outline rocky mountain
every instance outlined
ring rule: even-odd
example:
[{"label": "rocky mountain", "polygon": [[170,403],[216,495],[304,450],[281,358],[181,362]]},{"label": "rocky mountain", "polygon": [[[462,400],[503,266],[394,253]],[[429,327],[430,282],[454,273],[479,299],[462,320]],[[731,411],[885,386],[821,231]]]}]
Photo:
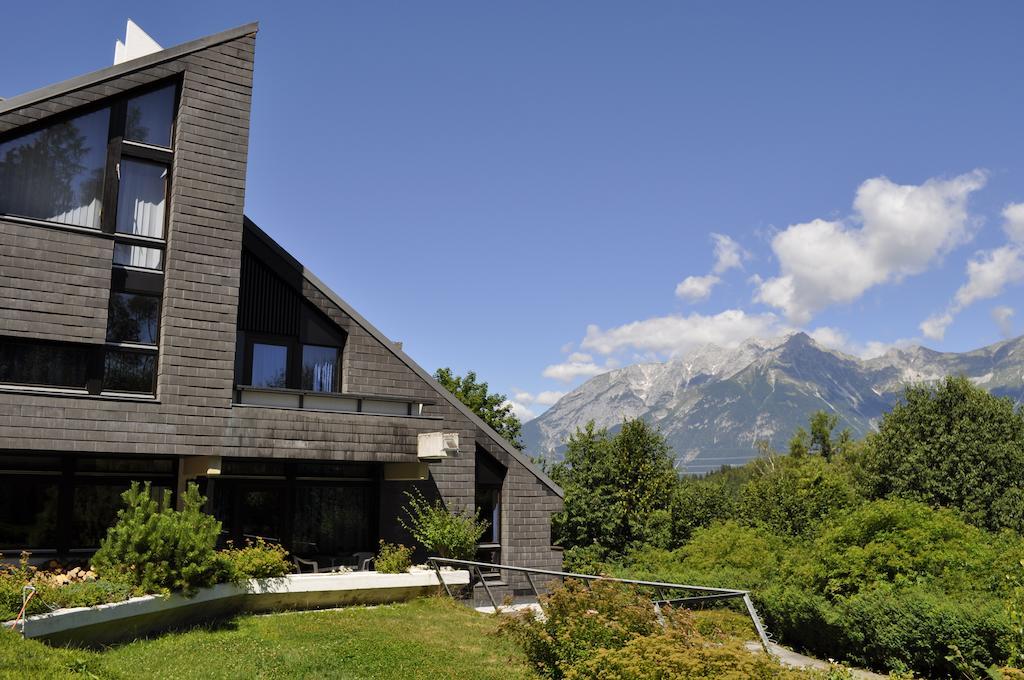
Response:
[{"label": "rocky mountain", "polygon": [[862,436],[874,427],[879,417],[896,402],[905,385],[962,373],[994,393],[1024,401],[1024,336],[965,353],[945,353],[918,346],[895,349],[868,361],[823,347],[802,332],[784,337],[772,339],[749,339],[734,349],[708,345],[678,359],[662,363],[637,364],[596,376],[565,396],[539,417],[524,424],[524,439],[528,453],[559,459],[570,434],[591,420],[614,431],[625,418],[641,417],[660,428],[677,453],[677,466],[686,473],[701,474],[727,464],[742,464],[756,455],[756,441],[767,440],[776,448],[784,448],[790,436],[817,409],[839,414],[840,428],[849,427],[856,437]]}]

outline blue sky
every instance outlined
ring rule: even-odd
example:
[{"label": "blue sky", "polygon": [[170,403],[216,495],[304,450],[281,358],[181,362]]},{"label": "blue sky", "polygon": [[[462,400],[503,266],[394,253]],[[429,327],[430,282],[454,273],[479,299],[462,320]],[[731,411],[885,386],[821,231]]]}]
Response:
[{"label": "blue sky", "polygon": [[652,358],[664,358],[710,340],[724,343],[799,328],[848,351],[871,354],[893,343],[917,341],[941,350],[966,350],[1024,331],[1018,300],[1023,279],[1024,204],[1024,48],[1022,3],[884,2],[832,3],[534,2],[176,3],[17,3],[6,9],[0,51],[0,97],[12,95],[108,65],[129,16],[165,47],[254,20],[260,21],[246,213],[430,370],[446,364],[461,372],[471,368],[534,413],[597,370]]}]

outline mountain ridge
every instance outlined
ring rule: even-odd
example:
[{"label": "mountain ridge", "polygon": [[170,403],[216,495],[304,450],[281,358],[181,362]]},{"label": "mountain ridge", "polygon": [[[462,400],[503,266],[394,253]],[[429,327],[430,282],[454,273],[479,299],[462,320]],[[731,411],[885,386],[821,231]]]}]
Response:
[{"label": "mountain ridge", "polygon": [[702,474],[726,464],[740,464],[754,457],[758,440],[766,440],[776,448],[783,448],[794,430],[819,408],[839,415],[839,427],[849,427],[855,436],[865,436],[899,397],[907,384],[933,381],[949,375],[964,375],[994,393],[1024,401],[1024,335],[966,352],[941,352],[917,345],[892,349],[869,360],[824,347],[802,331],[777,338],[750,338],[731,348],[708,344],[667,362],[634,364],[593,377],[561,398],[544,413],[524,424],[524,440],[528,453],[558,460],[571,433],[590,420],[613,431],[627,418],[640,417],[660,428],[676,452],[678,468],[687,473]]}]

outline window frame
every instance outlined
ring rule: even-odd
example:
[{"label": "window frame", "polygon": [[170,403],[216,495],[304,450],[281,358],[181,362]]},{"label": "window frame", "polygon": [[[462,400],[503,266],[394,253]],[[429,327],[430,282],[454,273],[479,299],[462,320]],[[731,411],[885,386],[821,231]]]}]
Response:
[{"label": "window frame", "polygon": [[269,334],[259,334],[247,333],[245,339],[245,349],[243,369],[246,386],[254,386],[252,373],[253,369],[254,347],[258,344],[281,346],[286,347],[285,372],[285,388],[262,387],[259,389],[294,389],[296,370],[295,362],[298,344],[295,340],[287,336],[281,336]]}]

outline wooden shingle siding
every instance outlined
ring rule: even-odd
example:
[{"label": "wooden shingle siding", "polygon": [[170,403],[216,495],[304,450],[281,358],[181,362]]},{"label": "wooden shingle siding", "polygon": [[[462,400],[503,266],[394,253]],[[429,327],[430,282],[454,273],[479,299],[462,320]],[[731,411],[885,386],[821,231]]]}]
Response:
[{"label": "wooden shingle siding", "polygon": [[0,220],[0,334],[4,335],[89,343],[101,343],[105,340],[112,254],[112,240],[72,231],[53,229]]}]

